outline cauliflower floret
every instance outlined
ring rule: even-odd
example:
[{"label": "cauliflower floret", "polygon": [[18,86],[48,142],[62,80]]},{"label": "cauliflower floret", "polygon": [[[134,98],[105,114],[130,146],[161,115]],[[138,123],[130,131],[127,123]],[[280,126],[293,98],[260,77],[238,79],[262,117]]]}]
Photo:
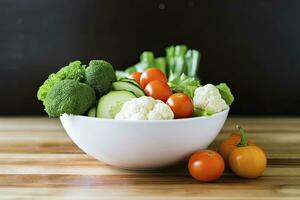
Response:
[{"label": "cauliflower floret", "polygon": [[161,120],[172,119],[174,118],[174,114],[173,112],[168,105],[163,102],[159,100],[156,100],[156,103],[153,108],[148,114],[148,116],[147,114],[148,120]]},{"label": "cauliflower floret", "polygon": [[224,100],[223,100],[219,91],[215,86],[211,84],[206,84],[208,85],[198,87],[195,91],[193,100],[194,104],[195,107],[212,113],[216,113],[226,109],[228,106]]},{"label": "cauliflower floret", "polygon": [[133,99],[125,103],[124,104],[120,112],[116,115],[115,119],[122,120],[161,120],[172,119],[174,118],[174,114],[169,106],[163,102],[159,100],[155,100],[151,97],[143,96],[142,97]]}]

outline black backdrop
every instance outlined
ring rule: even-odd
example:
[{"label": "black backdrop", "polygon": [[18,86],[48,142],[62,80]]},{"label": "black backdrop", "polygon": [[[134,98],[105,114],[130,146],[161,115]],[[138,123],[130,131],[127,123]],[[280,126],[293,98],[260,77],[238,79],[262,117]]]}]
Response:
[{"label": "black backdrop", "polygon": [[108,59],[118,70],[136,62],[140,53],[144,50],[152,50],[158,55],[164,54],[164,47],[173,44],[186,44],[201,51],[202,57],[199,75],[203,83],[217,83],[223,81],[230,85],[236,97],[236,101],[232,107],[232,113],[244,115],[248,114],[257,115],[300,115],[300,21],[300,1],[296,0],[239,0],[212,0],[152,1],[131,0],[133,1],[100,0],[0,0],[0,108],[0,115],[25,115],[44,114],[41,103],[36,100],[36,91],[47,75],[70,61],[79,59],[85,62],[95,58]]}]

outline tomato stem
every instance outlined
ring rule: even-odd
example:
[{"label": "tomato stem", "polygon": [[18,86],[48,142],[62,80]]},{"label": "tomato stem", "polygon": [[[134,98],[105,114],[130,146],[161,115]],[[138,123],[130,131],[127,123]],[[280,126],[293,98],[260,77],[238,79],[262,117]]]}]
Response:
[{"label": "tomato stem", "polygon": [[239,144],[236,146],[240,147],[244,147],[247,146],[247,137],[245,131],[240,125],[236,125],[236,129],[238,129],[239,133],[240,131],[241,137]]}]

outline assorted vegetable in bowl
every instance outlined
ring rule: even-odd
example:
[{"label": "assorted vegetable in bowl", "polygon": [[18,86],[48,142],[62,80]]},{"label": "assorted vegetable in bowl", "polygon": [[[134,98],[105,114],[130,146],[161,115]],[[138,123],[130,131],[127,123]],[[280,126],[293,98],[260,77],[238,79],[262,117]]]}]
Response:
[{"label": "assorted vegetable in bowl", "polygon": [[[169,120],[205,116],[210,116],[228,109],[234,101],[234,97],[226,83],[221,83],[217,85],[209,84],[202,85],[196,74],[198,69],[200,58],[200,54],[197,50],[189,49],[183,45],[167,47],[166,52],[166,56],[155,58],[152,52],[143,52],[140,58],[140,62],[128,68],[124,71],[115,71],[113,67],[109,62],[102,60],[91,60],[87,66],[78,61],[71,62],[56,73],[51,74],[48,78],[40,87],[37,94],[38,99],[42,102],[49,117],[59,117],[64,114],[81,115],[86,115],[91,117],[120,120],[129,120],[133,121],[142,120]],[[263,151],[256,147],[252,147],[250,142],[245,141],[245,134],[237,135],[231,136],[235,139],[223,143],[220,149],[220,156],[217,152],[209,151],[198,152],[190,158],[189,169],[192,176],[201,181],[210,181],[218,179],[222,174],[224,169],[224,165],[229,166],[230,164],[233,171],[241,177],[256,177],[260,175],[265,168],[266,162]],[[236,158],[240,155],[240,151],[244,154],[256,152],[260,159],[261,163],[254,161],[257,165],[257,172],[252,173],[239,168],[240,165],[247,165],[246,161],[252,159],[244,155],[245,161],[241,161]],[[197,162],[203,163],[200,168]],[[242,150],[237,150],[237,144]],[[227,144],[232,145],[227,148]]]},{"label": "assorted vegetable in bowl", "polygon": [[137,64],[128,68],[123,72],[119,71],[115,72],[113,66],[105,60],[91,60],[87,66],[83,65],[80,61],[75,61],[62,68],[56,73],[51,74],[39,89],[37,95],[39,100],[43,102],[45,110],[50,117],[58,117],[65,113],[77,115],[87,115],[91,117],[106,118],[121,120],[161,120],[192,117],[210,115],[225,110],[230,106],[234,99],[228,86],[224,82],[216,86],[211,84],[201,85],[196,76],[200,58],[200,53],[195,50],[189,50],[183,45],[171,46],[166,49],[166,57],[155,58],[152,52],[144,52],[141,56],[141,61]]}]

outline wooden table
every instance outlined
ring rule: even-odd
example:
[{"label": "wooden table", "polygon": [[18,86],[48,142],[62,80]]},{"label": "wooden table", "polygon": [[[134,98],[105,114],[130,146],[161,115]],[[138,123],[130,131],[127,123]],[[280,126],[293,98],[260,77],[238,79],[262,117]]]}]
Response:
[{"label": "wooden table", "polygon": [[185,164],[158,171],[141,172],[121,170],[113,168],[88,156],[75,146],[65,133],[57,119],[39,118],[0,118],[0,199],[97,199],[159,199],[163,200],[170,199],[279,199],[300,199],[300,118],[229,118],[221,133],[211,147],[213,150],[233,130],[236,123],[243,125],[247,129],[249,137],[266,151],[268,156],[268,168],[259,179],[251,180],[238,178],[227,170],[219,181],[212,183],[201,183],[194,180],[188,173]]}]

